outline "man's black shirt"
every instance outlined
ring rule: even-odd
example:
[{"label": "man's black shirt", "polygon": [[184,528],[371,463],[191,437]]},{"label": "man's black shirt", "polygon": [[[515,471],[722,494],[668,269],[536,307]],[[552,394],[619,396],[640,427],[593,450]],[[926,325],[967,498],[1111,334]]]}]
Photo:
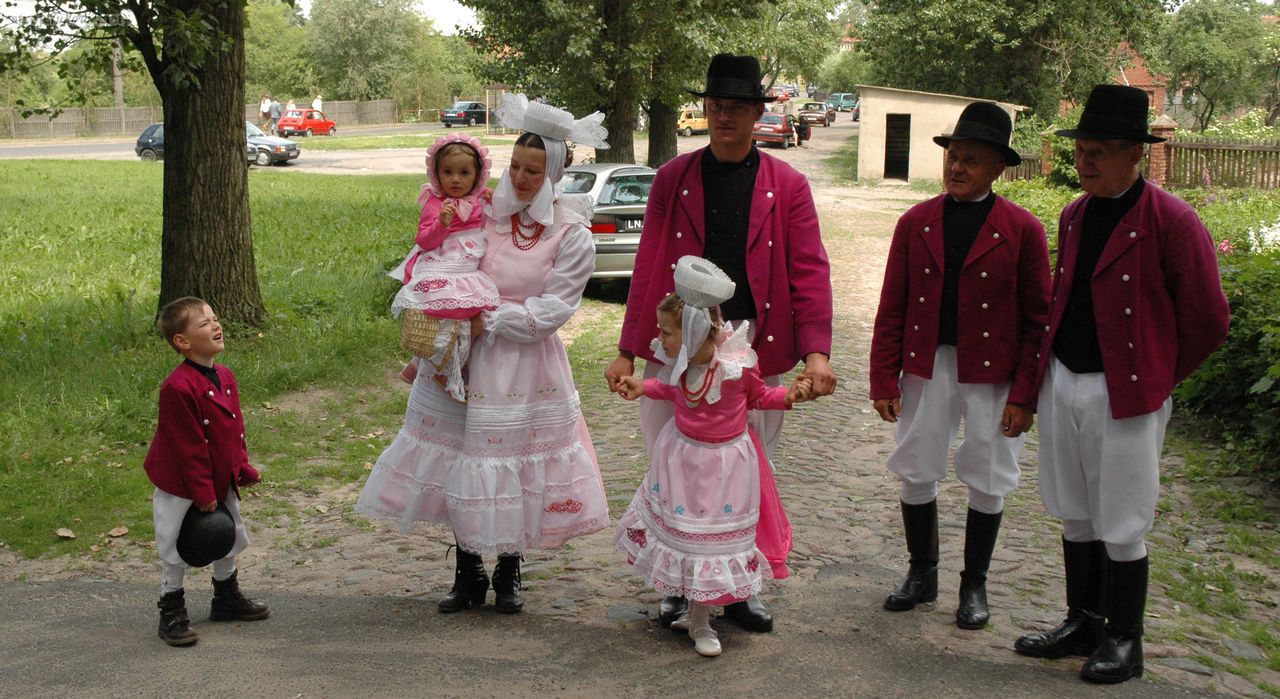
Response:
[{"label": "man's black shirt", "polygon": [[746,158],[739,162],[718,162],[709,148],[705,149],[701,160],[705,219],[705,247],[703,256],[724,271],[736,284],[734,297],[720,306],[724,319],[736,321],[746,319],[755,322],[757,314],[748,279],[746,260],[748,231],[754,186],[760,163],[760,153],[753,145]]}]

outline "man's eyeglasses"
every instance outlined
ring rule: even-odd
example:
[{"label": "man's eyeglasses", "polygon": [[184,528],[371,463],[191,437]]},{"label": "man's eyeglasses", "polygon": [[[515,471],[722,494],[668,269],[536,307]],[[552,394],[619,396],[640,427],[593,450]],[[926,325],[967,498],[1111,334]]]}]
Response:
[{"label": "man's eyeglasses", "polygon": [[708,101],[705,106],[707,113],[715,115],[726,114],[733,117],[740,117],[752,111],[755,105],[742,102],[716,102]]}]

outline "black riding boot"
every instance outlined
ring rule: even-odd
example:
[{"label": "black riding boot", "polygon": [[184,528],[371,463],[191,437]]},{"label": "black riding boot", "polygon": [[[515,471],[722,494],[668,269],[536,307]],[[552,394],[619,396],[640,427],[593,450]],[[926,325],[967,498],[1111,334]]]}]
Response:
[{"label": "black riding boot", "polygon": [[773,619],[767,608],[763,604],[756,595],[751,595],[747,600],[730,603],[724,607],[724,618],[745,630],[757,633],[767,633],[773,630]]},{"label": "black riding boot", "polygon": [[1002,519],[1002,513],[988,514],[969,508],[967,515],[964,553],[965,567],[961,575],[959,606],[956,612],[956,623],[959,628],[975,630],[984,628],[989,619],[989,614],[986,591],[987,574]]},{"label": "black riding boot", "polygon": [[889,594],[884,603],[884,609],[892,611],[905,611],[913,608],[919,603],[933,602],[937,595],[938,532],[936,500],[920,505],[900,503],[908,551],[910,557],[908,574],[897,590]]},{"label": "black riding boot", "polygon": [[505,554],[499,556],[492,578],[495,595],[495,609],[501,613],[516,613],[521,611],[524,603],[520,593],[521,581],[521,556],[517,554]]},{"label": "black riding boot", "polygon": [[459,547],[454,547],[456,552],[455,563],[455,580],[449,593],[438,602],[438,611],[442,613],[451,613],[482,606],[490,584],[481,556],[464,550]]},{"label": "black riding boot", "polygon": [[1051,630],[1022,636],[1015,643],[1015,651],[1026,656],[1056,659],[1070,655],[1088,657],[1098,648],[1104,638],[1105,600],[1107,559],[1105,547],[1102,541],[1074,542],[1063,539],[1064,562],[1068,613],[1063,623]]},{"label": "black riding boot", "polygon": [[267,619],[271,614],[268,605],[248,598],[240,590],[238,583],[238,569],[224,581],[213,580],[214,593],[211,604],[210,621],[247,621]]},{"label": "black riding boot", "polygon": [[682,616],[688,608],[688,600],[681,596],[676,596],[668,595],[663,598],[659,606],[659,622],[662,627],[669,628],[671,624]]},{"label": "black riding boot", "polygon": [[1143,629],[1143,617],[1148,590],[1149,558],[1128,562],[1109,561],[1108,584],[1111,608],[1106,628],[1106,637],[1084,665],[1081,674],[1084,679],[1100,683],[1120,683],[1135,677],[1141,677],[1144,671],[1142,641]]},{"label": "black riding boot", "polygon": [[160,611],[158,634],[163,641],[172,646],[184,646],[193,644],[198,641],[198,634],[191,629],[188,615],[185,605],[184,590],[180,589],[162,595],[157,605]]}]

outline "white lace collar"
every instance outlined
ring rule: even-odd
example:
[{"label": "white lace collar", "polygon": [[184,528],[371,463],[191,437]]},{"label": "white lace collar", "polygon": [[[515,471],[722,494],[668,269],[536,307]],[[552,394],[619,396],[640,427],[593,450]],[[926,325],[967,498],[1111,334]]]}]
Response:
[{"label": "white lace collar", "polygon": [[[732,381],[741,379],[744,369],[756,366],[757,356],[750,345],[748,327],[750,322],[745,320],[736,328],[726,321],[722,333],[723,340],[717,348],[711,362],[704,364],[689,363],[685,373],[685,385],[701,387],[706,379],[706,372],[715,365],[718,369],[710,379],[712,383],[703,399],[706,404],[714,404],[720,400],[722,383],[726,380]],[[659,380],[670,383],[669,379],[674,360],[665,354],[658,339],[654,338],[651,343],[651,348],[656,360],[664,364],[658,375]]]}]

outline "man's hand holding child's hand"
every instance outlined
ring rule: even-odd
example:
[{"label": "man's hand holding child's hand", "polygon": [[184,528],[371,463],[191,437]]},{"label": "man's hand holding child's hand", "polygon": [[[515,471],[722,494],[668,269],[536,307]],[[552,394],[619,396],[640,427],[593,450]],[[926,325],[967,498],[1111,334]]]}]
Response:
[{"label": "man's hand holding child's hand", "polygon": [[643,395],[643,385],[642,381],[633,376],[624,376],[618,378],[615,390],[619,395],[628,400],[635,400]]},{"label": "man's hand holding child's hand", "polygon": [[795,380],[787,392],[786,397],[786,401],[789,405],[799,403],[805,402],[813,398],[813,380],[804,375],[799,375]]}]

